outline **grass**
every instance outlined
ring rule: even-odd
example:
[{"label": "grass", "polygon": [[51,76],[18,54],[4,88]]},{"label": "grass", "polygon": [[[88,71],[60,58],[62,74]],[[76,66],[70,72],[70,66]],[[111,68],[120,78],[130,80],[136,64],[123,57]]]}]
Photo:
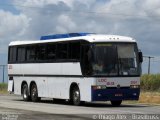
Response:
[{"label": "grass", "polygon": [[5,83],[0,83],[0,94],[7,94],[8,93],[7,88],[8,85]]},{"label": "grass", "polygon": [[141,76],[141,89],[144,91],[149,92],[147,91],[156,92],[160,92],[160,74],[151,74],[149,75],[145,74]]},{"label": "grass", "polygon": [[147,104],[156,105],[160,105],[160,93],[158,92],[146,92],[142,91],[140,94],[139,100],[137,101],[131,101],[133,100],[128,101],[124,101],[124,103],[131,104]]},{"label": "grass", "polygon": [[140,95],[140,98],[138,102],[141,103],[149,103],[153,104],[152,103],[156,104],[160,104],[160,74],[151,74],[149,75],[145,74],[141,76],[141,91],[142,91]]},{"label": "grass", "polygon": [[160,104],[160,92],[141,92],[140,97],[138,102],[141,103],[145,103],[156,104]]}]

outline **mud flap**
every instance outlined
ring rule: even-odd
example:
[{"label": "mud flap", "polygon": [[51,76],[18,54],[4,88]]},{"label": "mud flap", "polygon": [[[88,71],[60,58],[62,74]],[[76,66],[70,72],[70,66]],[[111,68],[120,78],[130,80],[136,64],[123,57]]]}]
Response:
[{"label": "mud flap", "polygon": [[10,93],[14,92],[13,86],[14,88],[13,84],[13,80],[9,80],[8,83],[8,90]]}]

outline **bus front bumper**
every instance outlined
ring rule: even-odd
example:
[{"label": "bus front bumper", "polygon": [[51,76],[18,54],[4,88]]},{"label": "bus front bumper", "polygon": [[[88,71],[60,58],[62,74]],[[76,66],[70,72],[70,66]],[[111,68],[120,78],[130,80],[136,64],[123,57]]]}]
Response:
[{"label": "bus front bumper", "polygon": [[140,92],[140,88],[133,88],[135,89],[127,88],[118,88],[120,89],[116,88],[102,89],[96,89],[96,90],[92,88],[91,93],[92,97],[92,101],[109,101],[124,100],[138,100],[139,98]]}]

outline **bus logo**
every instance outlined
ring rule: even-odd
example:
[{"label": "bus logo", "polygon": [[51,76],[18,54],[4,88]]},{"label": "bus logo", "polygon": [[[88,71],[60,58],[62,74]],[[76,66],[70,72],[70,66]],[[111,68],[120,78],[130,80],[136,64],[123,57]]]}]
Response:
[{"label": "bus logo", "polygon": [[107,79],[98,79],[98,82],[107,82]]},{"label": "bus logo", "polygon": [[120,88],[120,84],[118,84],[117,86],[118,90]]}]

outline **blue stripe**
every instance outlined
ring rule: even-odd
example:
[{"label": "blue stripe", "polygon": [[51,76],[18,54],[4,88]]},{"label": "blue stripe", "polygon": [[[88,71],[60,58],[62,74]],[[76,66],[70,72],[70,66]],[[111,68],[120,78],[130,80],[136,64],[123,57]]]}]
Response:
[{"label": "blue stripe", "polygon": [[[95,90],[92,88],[91,87],[92,101],[103,101],[118,100],[137,100],[139,99],[140,89],[141,88],[134,89],[128,88],[124,88],[116,89],[118,88],[110,89],[99,89]],[[121,96],[116,96],[118,95],[123,95]]]},{"label": "blue stripe", "polygon": [[57,34],[51,35],[41,36],[40,40],[46,40],[51,39],[55,39],[68,38],[72,37],[85,36],[89,34],[92,34],[90,33],[69,33],[65,34]]}]

